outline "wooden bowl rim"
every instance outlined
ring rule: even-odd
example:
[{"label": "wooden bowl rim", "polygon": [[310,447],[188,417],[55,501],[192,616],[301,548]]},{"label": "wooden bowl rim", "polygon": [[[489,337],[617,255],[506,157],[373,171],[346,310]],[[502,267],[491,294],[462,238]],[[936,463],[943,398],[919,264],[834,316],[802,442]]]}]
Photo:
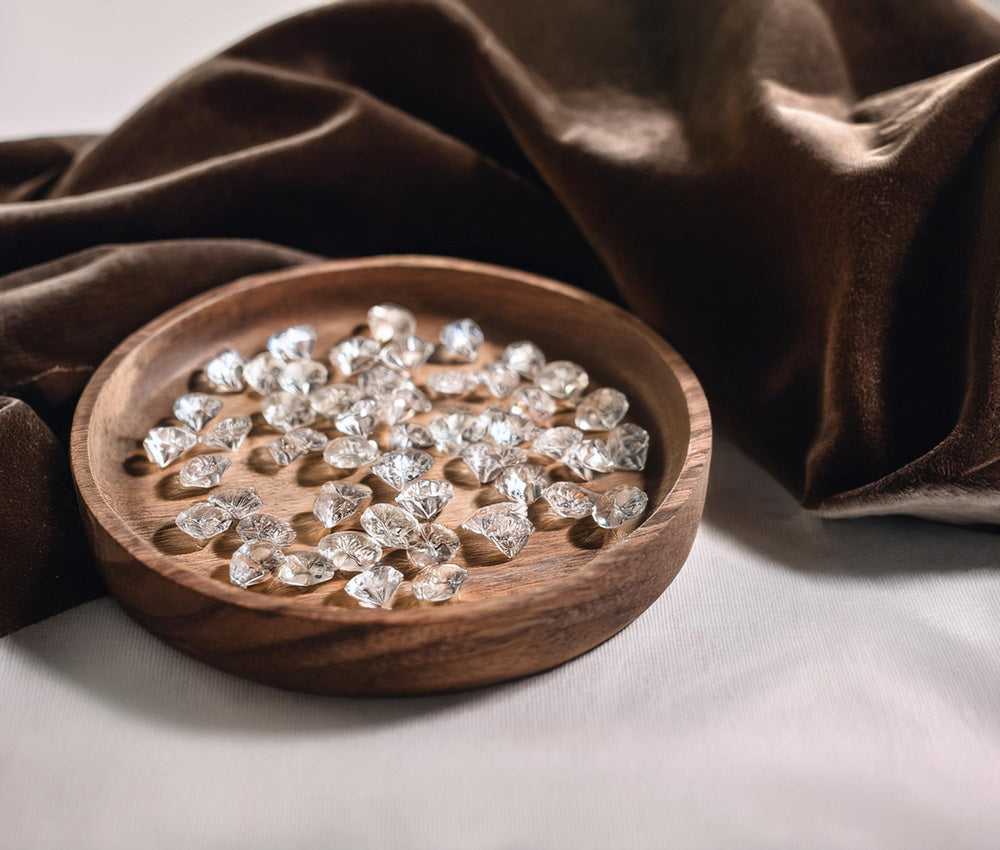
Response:
[{"label": "wooden bowl rim", "polygon": [[[426,624],[474,619],[495,612],[551,603],[574,588],[592,581],[595,574],[615,567],[615,562],[651,535],[659,534],[694,494],[710,457],[711,427],[708,402],[694,373],[680,355],[662,338],[638,318],[606,300],[569,285],[545,277],[502,266],[447,257],[423,255],[382,255],[373,257],[326,261],[248,276],[217,286],[177,305],[126,337],[106,358],[87,383],[73,418],[70,453],[71,467],[78,491],[93,518],[134,560],[168,580],[215,601],[259,612],[342,625],[362,623],[367,625]],[[319,274],[387,267],[436,269],[444,273],[459,271],[505,279],[551,292],[615,314],[659,353],[677,378],[687,405],[690,428],[685,460],[673,486],[637,529],[567,577],[503,595],[468,601],[455,605],[431,605],[395,610],[298,605],[293,598],[251,593],[188,569],[138,534],[112,507],[93,476],[87,434],[95,406],[106,381],[124,358],[158,332],[215,302],[258,287]],[[702,438],[698,443],[692,438],[699,433]]]}]

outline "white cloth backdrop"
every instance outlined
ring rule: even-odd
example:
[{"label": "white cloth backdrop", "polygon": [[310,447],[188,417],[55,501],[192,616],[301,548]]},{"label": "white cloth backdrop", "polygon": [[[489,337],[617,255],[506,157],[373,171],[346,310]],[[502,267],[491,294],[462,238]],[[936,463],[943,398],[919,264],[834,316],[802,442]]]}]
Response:
[{"label": "white cloth backdrop", "polygon": [[[218,673],[174,652],[133,624],[111,600],[96,601],[0,640],[0,846],[15,848],[463,848],[874,848],[1000,848],[1000,536],[988,530],[949,528],[906,518],[826,523],[800,512],[793,500],[734,448],[718,444],[706,517],[690,559],[669,591],[625,632],[579,660],[525,681],[449,697],[391,701],[324,699],[272,690]],[[106,128],[185,63],[301,4],[270,0],[159,4],[43,0],[5,7],[0,35],[0,137]]]}]

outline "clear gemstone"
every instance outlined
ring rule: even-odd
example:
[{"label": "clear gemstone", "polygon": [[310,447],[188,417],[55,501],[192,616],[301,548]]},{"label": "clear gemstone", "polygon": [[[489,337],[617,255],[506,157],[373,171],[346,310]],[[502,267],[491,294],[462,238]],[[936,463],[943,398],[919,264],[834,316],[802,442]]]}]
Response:
[{"label": "clear gemstone", "polygon": [[200,436],[200,442],[205,445],[230,450],[239,450],[252,428],[252,422],[249,417],[237,416],[222,420]]},{"label": "clear gemstone", "polygon": [[592,492],[571,482],[563,481],[551,485],[543,490],[542,496],[556,514],[563,517],[578,518],[591,515],[596,498]]},{"label": "clear gemstone", "polygon": [[562,460],[569,452],[577,447],[583,441],[583,433],[578,429],[568,426],[558,426],[546,430],[532,442],[532,451],[543,456],[558,460]]},{"label": "clear gemstone", "polygon": [[416,518],[403,508],[391,504],[379,503],[371,506],[364,511],[360,521],[362,526],[369,535],[385,548],[406,548],[409,535],[418,525]]},{"label": "clear gemstone", "polygon": [[363,396],[379,400],[402,388],[413,387],[412,382],[408,374],[400,370],[378,363],[358,376],[358,385]]},{"label": "clear gemstone", "polygon": [[424,394],[414,387],[404,387],[379,400],[378,415],[380,419],[391,426],[411,418],[417,414],[429,412],[433,407]]},{"label": "clear gemstone", "polygon": [[591,439],[584,440],[566,453],[562,460],[577,476],[584,480],[592,480],[595,472],[609,472],[615,467],[609,455],[606,441]]},{"label": "clear gemstone", "polygon": [[371,568],[381,559],[383,552],[381,545],[367,534],[356,531],[342,531],[327,535],[319,541],[318,548],[329,561],[339,570],[346,572],[359,572]]},{"label": "clear gemstone", "polygon": [[235,349],[227,348],[221,351],[207,363],[204,369],[204,376],[208,383],[219,392],[241,392],[245,386],[243,371],[245,360]]},{"label": "clear gemstone", "polygon": [[230,582],[245,588],[263,581],[270,577],[284,564],[286,557],[280,549],[271,543],[263,541],[249,541],[236,550],[230,561]]},{"label": "clear gemstone", "polygon": [[518,341],[507,346],[500,358],[513,369],[525,377],[531,379],[535,378],[545,365],[546,361],[544,354],[538,346],[530,341]]},{"label": "clear gemstone", "polygon": [[243,375],[245,383],[261,395],[267,395],[279,389],[279,379],[284,367],[284,363],[265,351],[257,354],[244,366]]},{"label": "clear gemstone", "polygon": [[613,429],[607,440],[608,452],[616,469],[638,471],[644,469],[646,464],[650,440],[648,432],[639,426],[631,423],[625,423]]},{"label": "clear gemstone", "polygon": [[646,493],[635,487],[627,485],[622,485],[609,490],[598,498],[593,508],[592,514],[595,521],[602,528],[614,528],[641,515],[646,508],[648,500]]},{"label": "clear gemstone", "polygon": [[267,348],[270,354],[275,358],[286,363],[297,361],[309,360],[317,339],[317,332],[313,326],[305,324],[287,328],[274,334],[268,339]]},{"label": "clear gemstone", "polygon": [[446,396],[450,395],[463,396],[472,393],[479,384],[479,378],[475,373],[452,370],[442,370],[434,373],[427,377],[426,384],[428,391],[438,396]]},{"label": "clear gemstone", "polygon": [[316,414],[307,398],[301,395],[280,391],[266,396],[262,403],[262,413],[266,422],[274,427],[287,431],[310,424],[315,420]]},{"label": "clear gemstone", "polygon": [[443,525],[435,523],[421,524],[410,534],[407,549],[407,556],[414,565],[424,567],[439,565],[449,562],[460,548],[460,540],[456,533]]},{"label": "clear gemstone", "polygon": [[209,502],[225,511],[233,518],[238,520],[256,511],[263,506],[263,502],[254,489],[249,488],[237,488],[218,490],[207,497]]},{"label": "clear gemstone", "polygon": [[629,404],[627,397],[619,391],[611,388],[599,388],[581,399],[575,411],[575,423],[578,428],[587,431],[608,431],[615,427],[624,417],[628,410]]},{"label": "clear gemstone", "polygon": [[443,565],[427,567],[419,572],[412,581],[412,590],[415,597],[423,601],[432,602],[440,602],[449,599],[457,593],[468,576],[468,571],[456,564],[443,564]]},{"label": "clear gemstone", "polygon": [[479,379],[493,396],[500,398],[506,398],[515,390],[520,382],[520,377],[517,371],[511,368],[503,362],[498,360],[483,368],[479,374]]},{"label": "clear gemstone", "polygon": [[307,427],[300,427],[292,430],[286,433],[285,437],[292,442],[300,449],[302,453],[310,453],[323,451],[328,441],[326,436],[322,433],[314,429]]},{"label": "clear gemstone", "polygon": [[462,527],[478,534],[483,534],[497,522],[510,516],[515,516],[527,520],[527,506],[519,502],[506,502],[506,501],[485,506],[479,509],[463,523]]},{"label": "clear gemstone", "polygon": [[586,389],[589,383],[589,378],[585,370],[577,364],[570,361],[563,360],[550,362],[538,373],[536,380],[537,386],[554,398],[575,402]]},{"label": "clear gemstone", "polygon": [[404,485],[428,471],[433,466],[433,457],[427,451],[409,448],[387,452],[372,466],[372,472],[396,490],[401,490]]},{"label": "clear gemstone", "polygon": [[514,391],[510,398],[510,407],[511,411],[530,418],[539,423],[546,423],[556,413],[557,405],[554,399],[538,387],[523,387]]},{"label": "clear gemstone", "polygon": [[310,361],[296,361],[286,364],[279,378],[279,384],[282,389],[288,392],[301,395],[308,395],[325,384],[329,376],[327,368],[321,362],[309,360]]},{"label": "clear gemstone", "polygon": [[380,359],[391,366],[412,371],[424,366],[433,354],[435,349],[435,345],[416,336],[410,335],[399,339],[395,339],[383,348],[380,354]]},{"label": "clear gemstone", "polygon": [[370,488],[364,485],[338,481],[324,483],[314,502],[313,512],[317,519],[326,527],[331,528],[356,513],[364,502],[372,497],[372,492]]},{"label": "clear gemstone", "polygon": [[377,362],[381,348],[377,340],[362,336],[354,336],[339,343],[330,350],[329,358],[342,374],[350,376],[362,372],[371,367]]},{"label": "clear gemstone", "polygon": [[389,565],[378,565],[357,575],[348,581],[344,589],[346,593],[356,599],[362,607],[373,608],[381,607],[386,608],[391,607],[394,596],[403,580],[403,574]]},{"label": "clear gemstone", "polygon": [[205,454],[194,457],[182,466],[178,474],[179,482],[183,487],[192,488],[209,488],[218,486],[224,473],[230,466],[232,462],[230,458],[220,455]]},{"label": "clear gemstone", "polygon": [[295,531],[289,523],[269,514],[255,513],[240,519],[237,525],[237,532],[242,539],[247,542],[260,540],[281,547],[289,546],[295,539]]},{"label": "clear gemstone", "polygon": [[277,438],[269,443],[267,447],[270,454],[278,466],[282,467],[287,466],[303,454],[303,451],[297,443],[290,439],[286,435]]},{"label": "clear gemstone", "polygon": [[527,504],[531,504],[539,498],[542,492],[549,483],[549,479],[543,468],[529,463],[523,463],[506,468],[499,476],[494,483],[495,488],[503,495],[513,500]]},{"label": "clear gemstone", "polygon": [[354,436],[368,437],[376,427],[376,417],[377,403],[374,399],[362,398],[356,402],[345,412],[335,419],[335,427],[342,433]]},{"label": "clear gemstone", "polygon": [[526,422],[522,417],[498,408],[488,408],[479,415],[484,427],[484,438],[488,438],[499,445],[516,446],[523,442]]},{"label": "clear gemstone", "polygon": [[390,449],[398,449],[414,447],[419,448],[426,448],[434,445],[434,439],[429,429],[426,425],[411,423],[402,423],[393,426],[390,431]]},{"label": "clear gemstone", "polygon": [[438,479],[417,479],[405,485],[401,492],[396,496],[395,501],[420,520],[429,521],[436,519],[443,509],[454,498],[454,488],[452,484],[446,481]]},{"label": "clear gemstone", "polygon": [[360,437],[347,436],[330,440],[324,451],[324,460],[333,467],[344,469],[354,469],[373,462],[379,455],[378,445],[373,441]]},{"label": "clear gemstone", "polygon": [[197,502],[179,513],[176,519],[176,525],[189,536],[199,540],[206,540],[216,536],[227,530],[232,525],[232,517],[224,510],[208,502]]},{"label": "clear gemstone", "polygon": [[336,572],[336,568],[320,551],[312,549],[287,554],[276,572],[276,576],[282,583],[292,586],[313,586],[328,581],[333,578]]},{"label": "clear gemstone", "polygon": [[497,505],[491,505],[481,509],[462,525],[465,528],[486,537],[499,550],[509,558],[515,557],[524,546],[534,529],[531,523],[522,512],[526,512],[525,505],[516,501]]},{"label": "clear gemstone", "polygon": [[400,338],[412,335],[416,329],[416,319],[412,312],[398,305],[391,303],[381,303],[370,308],[367,315],[368,325],[373,337],[380,342],[385,343],[395,338]]},{"label": "clear gemstone", "polygon": [[352,404],[362,398],[361,390],[353,384],[337,383],[312,391],[309,397],[310,404],[317,413],[330,419],[334,419],[338,416],[347,411]]},{"label": "clear gemstone", "polygon": [[197,435],[188,428],[168,426],[152,428],[143,442],[143,446],[149,460],[163,469],[198,442]]},{"label": "clear gemstone", "polygon": [[466,360],[473,361],[477,358],[481,347],[484,341],[484,335],[478,324],[470,318],[464,318],[447,324],[440,333],[440,342],[446,350]]},{"label": "clear gemstone", "polygon": [[476,476],[480,483],[487,483],[495,478],[505,467],[524,462],[526,455],[524,451],[514,447],[499,446],[491,441],[483,441],[467,447],[460,453],[463,460]]},{"label": "clear gemstone", "polygon": [[202,393],[192,393],[181,397],[176,400],[173,407],[174,416],[195,431],[199,431],[222,410],[223,404],[221,400]]},{"label": "clear gemstone", "polygon": [[439,451],[448,454],[458,454],[466,447],[481,440],[485,432],[485,428],[480,417],[473,414],[465,407],[458,406],[442,409],[442,415],[430,421],[428,426],[435,445]]}]

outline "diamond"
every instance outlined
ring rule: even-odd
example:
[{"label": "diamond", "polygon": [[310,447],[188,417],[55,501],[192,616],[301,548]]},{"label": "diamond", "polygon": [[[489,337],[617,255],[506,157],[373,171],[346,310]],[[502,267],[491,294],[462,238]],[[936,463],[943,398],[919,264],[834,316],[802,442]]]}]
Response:
[{"label": "diamond", "polygon": [[436,519],[443,509],[454,498],[454,488],[452,484],[446,481],[438,479],[417,479],[404,486],[394,500],[420,520],[429,521]]},{"label": "diamond", "polygon": [[402,423],[393,426],[390,431],[390,449],[399,449],[412,447],[421,448],[426,448],[434,445],[434,439],[429,429],[426,425],[411,423]]},{"label": "diamond", "polygon": [[372,472],[396,490],[401,490],[404,485],[428,471],[433,466],[433,457],[428,452],[417,449],[407,448],[388,452],[372,465]]},{"label": "diamond", "polygon": [[317,361],[296,361],[286,364],[279,377],[279,384],[282,389],[288,392],[301,395],[308,395],[325,384],[329,376],[327,368]]},{"label": "diamond", "polygon": [[410,334],[400,339],[395,339],[383,348],[379,355],[381,360],[389,365],[409,371],[413,371],[425,365],[435,351],[435,344]]},{"label": "diamond", "polygon": [[316,329],[312,325],[305,324],[287,328],[270,336],[267,342],[267,348],[270,354],[275,358],[286,363],[297,361],[304,361],[309,359],[317,339]]},{"label": "diamond", "polygon": [[263,506],[263,501],[253,488],[233,488],[231,489],[217,490],[208,496],[208,501],[223,510],[233,518],[238,520],[256,511]]},{"label": "diamond", "polygon": [[609,490],[599,497],[593,508],[592,514],[595,521],[600,527],[608,529],[617,527],[641,515],[647,506],[648,500],[646,493],[635,487],[627,485],[622,485]]},{"label": "diamond", "polygon": [[529,424],[523,417],[498,408],[488,408],[480,414],[480,419],[484,427],[484,438],[488,438],[499,445],[516,446],[523,442],[525,426]]},{"label": "diamond", "polygon": [[418,413],[428,413],[432,408],[430,401],[417,389],[413,387],[405,387],[396,390],[379,401],[378,410],[378,417],[390,425],[394,425],[412,417]]},{"label": "diamond", "polygon": [[583,433],[578,429],[568,426],[558,426],[546,430],[532,442],[532,451],[543,456],[562,461],[566,454],[577,447],[583,441]]},{"label": "diamond", "polygon": [[184,427],[167,426],[163,427],[152,428],[143,442],[143,446],[147,456],[151,462],[156,463],[160,468],[164,468],[197,443],[198,438],[192,431]]},{"label": "diamond", "polygon": [[360,520],[362,526],[369,535],[381,545],[388,548],[406,548],[408,536],[418,525],[416,518],[406,510],[398,506],[381,503],[370,506],[364,511]]},{"label": "diamond", "polygon": [[458,454],[466,447],[481,440],[485,432],[485,428],[481,419],[462,406],[441,409],[442,415],[430,421],[428,427],[438,451],[448,454]]},{"label": "diamond", "polygon": [[543,490],[541,495],[556,514],[562,517],[578,518],[591,515],[596,498],[592,492],[571,482],[563,481],[551,485]]},{"label": "diamond", "polygon": [[440,602],[449,599],[457,593],[469,575],[467,570],[455,564],[445,564],[438,566],[431,566],[420,571],[414,578],[412,582],[413,595],[420,600],[430,602]]},{"label": "diamond", "polygon": [[299,427],[308,425],[315,421],[316,414],[307,398],[301,395],[280,391],[266,396],[262,403],[262,413],[266,422],[274,427],[287,431]]},{"label": "diamond", "polygon": [[361,389],[352,384],[336,383],[310,392],[309,401],[313,408],[317,413],[330,419],[334,419],[348,410],[351,405],[362,397]]},{"label": "diamond", "polygon": [[177,526],[188,535],[199,540],[206,540],[216,536],[227,530],[232,523],[232,517],[222,509],[208,502],[197,502],[178,514],[175,521]]},{"label": "diamond", "polygon": [[287,585],[294,586],[313,586],[328,581],[333,578],[336,572],[336,568],[322,553],[315,549],[309,549],[302,551],[288,554],[275,573],[278,580]]},{"label": "diamond", "polygon": [[205,445],[230,450],[236,450],[240,448],[252,428],[252,422],[250,418],[242,416],[237,416],[222,420],[200,436],[200,442]]},{"label": "diamond", "polygon": [[486,505],[478,510],[461,525],[466,529],[478,534],[483,534],[499,520],[512,516],[527,519],[527,506],[519,502],[505,502]]},{"label": "diamond", "polygon": [[432,523],[426,523],[418,526],[409,536],[407,548],[407,556],[414,565],[424,567],[439,565],[450,561],[460,548],[460,540],[456,533],[443,525]]},{"label": "diamond", "polygon": [[326,436],[322,433],[314,429],[307,427],[301,427],[292,430],[286,433],[285,437],[299,448],[302,453],[310,453],[323,451],[328,441]]},{"label": "diamond", "polygon": [[335,419],[335,427],[341,432],[348,435],[366,437],[370,435],[375,428],[377,403],[374,399],[362,398],[356,402],[346,411]]},{"label": "diamond", "polygon": [[369,337],[355,336],[340,342],[332,348],[329,354],[329,359],[343,374],[348,376],[360,373],[374,365],[378,360],[381,347],[377,341]]},{"label": "diamond", "polygon": [[237,532],[244,541],[263,541],[282,547],[290,545],[295,539],[295,531],[289,523],[269,514],[255,513],[240,519],[237,525]]},{"label": "diamond", "polygon": [[506,497],[526,504],[530,504],[537,500],[550,482],[543,468],[529,463],[513,465],[504,470],[494,483],[495,489]]},{"label": "diamond", "polygon": [[509,558],[515,557],[524,546],[534,529],[531,523],[522,512],[526,512],[525,505],[516,501],[488,506],[479,510],[463,524],[463,528],[485,536],[499,550]]},{"label": "diamond", "polygon": [[648,432],[639,426],[631,423],[627,423],[618,426],[611,431],[607,441],[608,451],[616,469],[638,471],[645,468],[650,440]]},{"label": "diamond", "polygon": [[272,543],[261,541],[249,541],[236,550],[230,561],[230,582],[244,588],[264,581],[284,564],[286,557],[282,551]]},{"label": "diamond", "polygon": [[279,379],[284,367],[284,363],[265,351],[257,354],[244,366],[243,375],[245,383],[261,395],[267,395],[279,389]]},{"label": "diamond", "polygon": [[440,332],[440,341],[443,347],[448,351],[466,360],[473,361],[477,358],[481,347],[484,341],[484,335],[478,324],[470,318],[464,318],[447,324]]},{"label": "diamond", "polygon": [[554,398],[574,402],[585,390],[589,383],[589,378],[585,370],[577,364],[571,361],[562,360],[549,363],[538,373],[536,380],[537,386]]},{"label": "diamond", "polygon": [[174,416],[195,431],[199,431],[220,412],[224,402],[203,393],[192,393],[181,397],[176,400],[173,407]]},{"label": "diamond", "polygon": [[358,385],[363,396],[379,400],[399,389],[412,386],[412,382],[408,374],[395,368],[378,363],[358,376]]},{"label": "diamond", "polygon": [[562,460],[577,476],[584,480],[592,480],[595,472],[608,472],[615,468],[608,452],[607,443],[601,440],[592,439],[582,441],[564,455]]},{"label": "diamond", "polygon": [[467,395],[473,392],[479,384],[479,378],[475,373],[452,370],[442,370],[434,373],[427,377],[426,384],[428,391],[438,396],[456,395],[461,396]]},{"label": "diamond", "polygon": [[354,484],[347,482],[335,481],[325,483],[314,501],[313,512],[317,519],[326,527],[331,528],[357,512],[361,505],[373,495],[370,488],[364,485]]},{"label": "diamond", "polygon": [[339,570],[346,572],[359,572],[371,568],[381,559],[383,551],[381,545],[367,534],[356,531],[342,531],[327,535],[319,540],[318,547],[322,554]]},{"label": "diamond", "polygon": [[180,485],[187,488],[209,488],[218,486],[225,471],[229,468],[232,462],[230,458],[220,455],[205,454],[194,457],[182,466],[178,475]]},{"label": "diamond", "polygon": [[281,436],[269,443],[267,447],[269,452],[277,465],[281,467],[287,466],[303,454],[303,452],[299,445],[286,436]]},{"label": "diamond", "polygon": [[479,482],[485,484],[494,479],[505,467],[524,462],[526,455],[524,451],[513,447],[499,446],[492,442],[483,441],[467,447],[461,453],[462,459],[475,475]]},{"label": "diamond", "polygon": [[371,307],[367,312],[368,325],[373,337],[380,342],[385,343],[397,337],[406,337],[413,334],[416,329],[416,319],[412,312],[398,305],[391,303],[383,303]]},{"label": "diamond", "polygon": [[374,441],[359,437],[348,436],[334,439],[329,442],[324,450],[324,460],[333,467],[344,469],[354,469],[372,462],[379,456],[378,446]]},{"label": "diamond", "polygon": [[545,423],[556,413],[557,405],[554,399],[538,387],[523,387],[514,391],[510,398],[510,408],[512,412],[529,417],[538,423]]},{"label": "diamond", "polygon": [[500,359],[507,363],[510,367],[525,377],[531,379],[535,378],[545,365],[546,361],[544,354],[538,346],[530,341],[518,341],[507,346],[502,354]]},{"label": "diamond", "polygon": [[515,390],[520,382],[520,377],[517,371],[511,368],[503,361],[497,360],[482,369],[479,374],[479,379],[493,396],[500,398],[506,398]]},{"label": "diamond", "polygon": [[579,401],[575,414],[575,423],[578,428],[587,431],[607,431],[615,427],[624,417],[630,407],[626,395],[617,390],[609,388],[601,388],[592,392]]},{"label": "diamond", "polygon": [[357,575],[348,581],[344,589],[346,593],[356,599],[362,607],[373,608],[387,608],[391,607],[394,596],[403,579],[402,573],[391,566],[379,565]]},{"label": "diamond", "polygon": [[243,375],[243,369],[245,362],[241,355],[234,349],[226,348],[221,351],[207,363],[204,369],[204,375],[207,382],[220,392],[241,392],[245,386]]}]

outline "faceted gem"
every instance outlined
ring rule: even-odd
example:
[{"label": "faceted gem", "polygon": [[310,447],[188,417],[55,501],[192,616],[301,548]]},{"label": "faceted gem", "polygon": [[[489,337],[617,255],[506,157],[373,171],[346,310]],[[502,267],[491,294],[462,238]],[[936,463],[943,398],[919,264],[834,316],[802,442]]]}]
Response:
[{"label": "faceted gem", "polygon": [[452,370],[442,370],[434,373],[427,377],[426,384],[428,391],[438,396],[444,396],[451,395],[464,396],[473,392],[479,384],[479,378],[475,373]]},{"label": "faceted gem", "polygon": [[279,391],[266,396],[262,403],[262,414],[266,422],[274,427],[287,431],[310,424],[315,420],[316,414],[307,397],[283,391]]},{"label": "faceted gem", "polygon": [[223,404],[221,400],[202,393],[193,393],[180,397],[175,401],[173,409],[174,416],[183,422],[194,431],[199,431],[222,410]]},{"label": "faceted gem", "polygon": [[520,377],[518,372],[510,367],[502,361],[498,360],[481,369],[479,379],[493,396],[500,398],[506,398],[515,390],[520,382]]},{"label": "faceted gem", "polygon": [[501,502],[482,507],[464,522],[462,527],[475,533],[485,534],[486,530],[500,520],[513,515],[527,520],[527,506],[519,502]]},{"label": "faceted gem", "polygon": [[434,439],[429,429],[426,425],[411,423],[402,423],[393,426],[390,431],[390,449],[411,448],[426,448],[434,445]]},{"label": "faceted gem", "polygon": [[507,346],[501,356],[503,361],[526,378],[534,379],[545,365],[546,361],[544,354],[538,346],[530,341],[518,341]]},{"label": "faceted gem", "polygon": [[244,367],[243,374],[245,383],[261,395],[267,395],[279,389],[279,379],[284,367],[284,362],[274,357],[267,351],[256,354]]},{"label": "faceted gem", "polygon": [[227,530],[232,523],[232,517],[222,509],[208,502],[197,502],[179,513],[176,519],[176,525],[183,531],[193,538],[200,540],[206,540],[216,536]]},{"label": "faceted gem", "polygon": [[363,398],[355,402],[346,412],[335,418],[335,427],[342,433],[354,436],[368,437],[376,427],[376,417],[377,403],[374,399]]},{"label": "faceted gem", "polygon": [[409,371],[413,371],[425,365],[435,351],[435,344],[413,335],[395,339],[383,348],[379,358],[389,365]]},{"label": "faceted gem", "polygon": [[237,416],[222,420],[200,436],[201,444],[233,451],[240,448],[252,428],[252,422],[250,418],[242,416]]},{"label": "faceted gem", "polygon": [[207,382],[219,392],[241,392],[245,386],[243,371],[245,360],[235,349],[227,348],[221,351],[207,363],[204,369],[204,375]]},{"label": "faceted gem", "polygon": [[279,547],[265,541],[248,541],[233,553],[230,562],[230,582],[245,588],[263,581],[270,577],[284,564],[286,557]]},{"label": "faceted gem", "polygon": [[595,472],[607,472],[613,469],[614,465],[608,453],[606,441],[591,439],[581,442],[567,452],[561,460],[580,478],[588,481],[593,479]]},{"label": "faceted gem", "polygon": [[456,533],[443,525],[434,523],[421,524],[410,534],[407,549],[407,555],[410,561],[416,566],[425,567],[443,564],[451,560],[460,548],[460,540]]},{"label": "faceted gem", "polygon": [[370,308],[367,315],[368,325],[373,337],[380,342],[385,343],[395,338],[407,337],[415,332],[417,323],[414,315],[408,310],[398,305],[391,303],[381,303]]},{"label": "faceted gem", "polygon": [[623,419],[629,408],[629,403],[627,397],[619,391],[611,388],[599,388],[581,399],[575,411],[575,423],[578,428],[587,431],[607,431],[612,429]]},{"label": "faceted gem", "polygon": [[440,602],[449,599],[457,593],[469,575],[467,570],[455,564],[443,564],[443,565],[427,567],[419,572],[412,581],[412,590],[415,597],[423,601],[432,602]]},{"label": "faceted gem", "polygon": [[310,393],[309,400],[314,410],[319,414],[332,420],[346,411],[355,402],[362,398],[361,390],[353,384],[341,383],[336,383],[331,385],[319,388]]},{"label": "faceted gem", "polygon": [[436,479],[417,479],[405,485],[401,491],[394,500],[420,520],[429,521],[436,519],[443,509],[454,498],[454,488],[452,484],[444,480]]},{"label": "faceted gem", "polygon": [[635,487],[627,485],[622,485],[609,490],[598,498],[593,508],[592,513],[594,520],[600,527],[608,529],[617,527],[639,516],[646,508],[648,501],[646,493]]},{"label": "faceted gem", "polygon": [[399,389],[413,386],[409,375],[401,370],[378,363],[358,376],[358,386],[363,396],[372,398],[378,401]]},{"label": "faceted gem", "polygon": [[246,488],[237,488],[218,490],[208,496],[208,501],[223,510],[233,518],[238,520],[256,511],[263,506],[263,501],[252,487]]},{"label": "faceted gem", "polygon": [[337,569],[346,572],[359,572],[371,568],[381,559],[383,552],[382,547],[367,534],[356,531],[342,531],[327,535],[318,542],[318,549]]},{"label": "faceted gem", "polygon": [[296,586],[313,586],[328,581],[333,578],[336,572],[336,567],[319,551],[315,549],[309,549],[303,551],[287,554],[275,574],[279,581],[287,585]]},{"label": "faceted gem", "polygon": [[494,482],[495,489],[506,497],[525,504],[531,504],[540,497],[542,492],[550,482],[548,477],[543,468],[529,463],[523,463],[506,468]]},{"label": "faceted gem", "polygon": [[294,361],[285,365],[279,377],[279,386],[287,392],[302,395],[307,395],[323,386],[329,378],[328,369],[320,362],[311,360]]},{"label": "faceted gem", "polygon": [[396,592],[403,580],[403,576],[401,572],[388,565],[378,565],[357,575],[348,581],[344,589],[346,593],[356,599],[362,607],[373,608],[390,608]]},{"label": "faceted gem", "polygon": [[551,362],[541,369],[536,378],[537,386],[554,398],[575,402],[586,389],[589,383],[589,377],[582,367],[571,361],[562,360]]},{"label": "faceted gem", "polygon": [[379,503],[371,506],[364,511],[360,520],[362,526],[371,537],[384,547],[389,548],[406,548],[409,535],[418,525],[416,518],[403,508],[391,504]]},{"label": "faceted gem", "polygon": [[419,413],[429,412],[432,408],[430,401],[416,387],[403,387],[378,400],[378,418],[390,425],[394,425],[410,418]]},{"label": "faceted gem", "polygon": [[554,399],[538,387],[522,387],[512,393],[510,399],[510,407],[511,411],[530,418],[539,423],[545,423],[556,413],[557,405]]},{"label": "faceted gem", "polygon": [[306,427],[300,427],[292,430],[286,433],[285,437],[299,448],[302,453],[310,453],[323,451],[328,441],[327,437],[322,433],[312,428]]},{"label": "faceted gem", "polygon": [[304,361],[309,359],[317,339],[317,332],[313,326],[305,324],[287,328],[274,334],[268,339],[267,348],[270,354],[275,358],[286,363],[297,361]]},{"label": "faceted gem", "polygon": [[559,460],[563,459],[567,453],[580,444],[583,439],[583,433],[578,429],[568,426],[558,426],[546,430],[532,442],[532,451],[543,456]]},{"label": "faceted gem", "polygon": [[381,347],[378,341],[369,337],[354,336],[339,343],[330,350],[329,359],[343,374],[348,376],[360,373],[373,366],[378,360]]},{"label": "faceted gem", "polygon": [[433,466],[433,457],[427,451],[409,448],[387,452],[376,462],[372,466],[372,472],[396,490],[401,490],[404,485],[428,471]]},{"label": "faceted gem", "polygon": [[289,546],[295,539],[295,531],[289,523],[269,514],[255,513],[240,519],[237,525],[237,532],[242,539],[247,542],[260,540],[271,543],[279,547]]},{"label": "faceted gem", "polygon": [[364,485],[340,481],[326,482],[322,487],[314,502],[313,512],[317,519],[326,527],[331,528],[357,512],[362,504],[373,496],[370,488]]},{"label": "faceted gem", "polygon": [[488,506],[479,510],[463,524],[463,528],[485,536],[499,550],[509,558],[515,557],[524,546],[534,529],[532,524],[525,516],[526,506],[518,501]]},{"label": "faceted gem", "polygon": [[614,428],[609,435],[607,442],[608,452],[616,469],[637,471],[645,468],[650,440],[648,432],[639,426],[631,423],[626,423]]},{"label": "faceted gem", "polygon": [[481,347],[484,341],[484,335],[478,324],[470,318],[464,318],[447,324],[440,332],[440,341],[443,347],[448,351],[466,360],[473,361],[477,358]]},{"label": "faceted gem", "polygon": [[592,492],[571,482],[561,481],[546,487],[541,494],[552,510],[559,516],[577,518],[591,515],[596,498]]},{"label": "faceted gem", "polygon": [[463,406],[442,409],[442,415],[430,421],[428,427],[438,450],[447,454],[458,454],[466,447],[481,440],[485,432],[485,428],[481,419]]},{"label": "faceted gem", "polygon": [[181,486],[189,488],[209,488],[218,486],[224,473],[230,466],[232,462],[230,458],[220,455],[207,454],[194,457],[182,466],[178,475]]},{"label": "faceted gem", "polygon": [[149,460],[163,469],[196,444],[198,439],[195,433],[184,427],[167,426],[152,428],[143,442],[143,446]]},{"label": "faceted gem", "polygon": [[488,408],[479,415],[484,428],[484,438],[490,439],[498,445],[515,446],[520,444],[524,440],[523,433],[524,427],[527,423],[520,416],[498,408]]},{"label": "faceted gem", "polygon": [[303,454],[303,451],[297,443],[290,439],[286,435],[278,438],[270,442],[267,447],[269,452],[277,465],[282,467],[287,466]]},{"label": "faceted gem", "polygon": [[479,482],[485,484],[494,479],[505,467],[524,462],[526,455],[524,451],[513,447],[499,446],[491,441],[483,441],[467,447],[461,452],[462,459],[475,475]]},{"label": "faceted gem", "polygon": [[333,467],[344,469],[354,469],[372,462],[379,456],[378,446],[374,441],[359,437],[348,436],[330,440],[324,450],[324,460]]}]

